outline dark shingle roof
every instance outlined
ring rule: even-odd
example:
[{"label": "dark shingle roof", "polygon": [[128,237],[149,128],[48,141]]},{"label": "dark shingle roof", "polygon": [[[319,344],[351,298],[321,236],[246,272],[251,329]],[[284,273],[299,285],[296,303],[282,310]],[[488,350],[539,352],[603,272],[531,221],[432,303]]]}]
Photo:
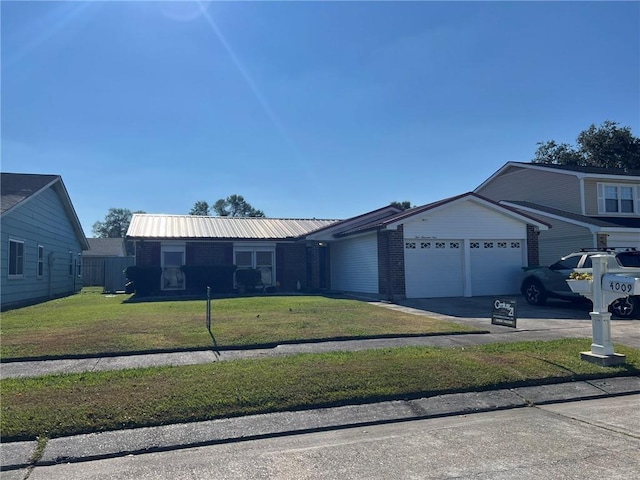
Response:
[{"label": "dark shingle roof", "polygon": [[640,218],[622,217],[618,218],[614,217],[598,217],[586,216],[526,201],[515,201],[505,200],[506,203],[527,208],[552,215],[583,223],[601,227],[609,227],[636,228],[640,228]]},{"label": "dark shingle roof", "polygon": [[111,256],[122,257],[126,256],[123,238],[87,238],[90,249],[84,252],[82,256]]},{"label": "dark shingle roof", "polygon": [[57,175],[25,174],[13,173],[2,173],[0,182],[1,202],[1,213],[3,214],[7,211],[61,177]]},{"label": "dark shingle roof", "polygon": [[536,166],[561,170],[588,174],[601,175],[609,175],[632,176],[640,176],[640,170],[625,169],[619,168],[608,168],[589,166],[582,166],[562,165],[556,164],[516,162],[512,162],[510,163],[531,166]]}]

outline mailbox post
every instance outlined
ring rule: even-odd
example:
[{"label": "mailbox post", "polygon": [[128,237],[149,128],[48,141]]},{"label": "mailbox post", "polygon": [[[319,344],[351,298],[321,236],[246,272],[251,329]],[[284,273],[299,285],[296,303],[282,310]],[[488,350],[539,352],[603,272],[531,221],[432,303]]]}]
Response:
[{"label": "mailbox post", "polygon": [[[614,353],[613,345],[611,341],[611,315],[608,310],[609,305],[618,298],[640,293],[640,279],[616,274],[607,274],[607,258],[611,255],[604,254],[592,256],[593,278],[590,291],[581,293],[593,301],[593,310],[590,314],[592,321],[592,337],[591,352],[580,352],[581,359],[604,366],[616,365],[625,363],[626,359],[625,355]],[[574,287],[568,282],[574,291]]]}]

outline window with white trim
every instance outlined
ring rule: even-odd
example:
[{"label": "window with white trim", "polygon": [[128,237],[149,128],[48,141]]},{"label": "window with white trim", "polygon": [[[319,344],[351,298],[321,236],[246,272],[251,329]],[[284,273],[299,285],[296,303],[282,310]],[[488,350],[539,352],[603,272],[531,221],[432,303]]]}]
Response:
[{"label": "window with white trim", "polygon": [[8,274],[9,278],[22,278],[24,275],[24,266],[25,256],[24,241],[9,239],[9,257]]},{"label": "window with white trim", "polygon": [[74,275],[73,274],[74,267],[73,262],[73,252],[69,251],[69,255],[68,274],[70,276]]},{"label": "window with white trim", "polygon": [[37,270],[37,277],[42,277],[44,274],[44,246],[38,244]]},{"label": "window with white trim", "polygon": [[630,214],[637,213],[640,208],[640,187],[631,185],[617,184],[606,184],[600,183],[598,186],[598,210],[599,214]]},{"label": "window with white trim", "polygon": [[234,252],[234,263],[238,269],[258,269],[261,274],[261,283],[265,286],[275,285],[275,248],[265,247],[237,247]]},{"label": "window with white trim", "polygon": [[77,258],[76,271],[76,275],[77,277],[81,277],[82,275],[82,257],[81,253],[78,253]]}]

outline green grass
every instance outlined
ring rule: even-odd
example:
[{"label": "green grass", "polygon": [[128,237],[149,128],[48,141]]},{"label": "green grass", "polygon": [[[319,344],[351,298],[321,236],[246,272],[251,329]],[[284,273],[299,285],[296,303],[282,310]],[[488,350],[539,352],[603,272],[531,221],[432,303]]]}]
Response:
[{"label": "green grass", "polygon": [[[101,295],[97,289],[86,289],[80,294],[2,313],[0,355],[3,360],[30,357],[43,357],[207,348],[214,344],[205,324],[206,305],[204,300],[167,301],[128,303],[129,295]],[[266,296],[219,299],[212,301],[212,331],[218,347],[236,347],[335,338],[392,335],[453,333],[475,331],[469,327],[422,316],[401,313],[354,300],[334,299],[318,296]]]},{"label": "green grass", "polygon": [[2,395],[1,416],[3,441],[62,436],[88,432],[196,421],[260,413],[426,396],[450,392],[475,391],[536,383],[544,383],[640,373],[640,350],[616,345],[616,351],[627,355],[627,365],[614,367],[602,367],[579,360],[579,352],[590,349],[590,339],[571,339],[546,342],[529,342],[457,348],[413,347],[319,354],[304,354],[288,357],[213,363],[204,365],[155,368],[49,376],[24,379],[6,379],[1,382]]}]

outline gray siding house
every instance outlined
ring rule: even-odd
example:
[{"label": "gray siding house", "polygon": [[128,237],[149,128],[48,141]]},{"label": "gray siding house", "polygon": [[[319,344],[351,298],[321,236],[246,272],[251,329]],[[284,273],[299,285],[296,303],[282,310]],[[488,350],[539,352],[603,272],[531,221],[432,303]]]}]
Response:
[{"label": "gray siding house", "polygon": [[1,310],[40,302],[53,298],[72,294],[82,289],[81,254],[89,246],[61,177],[56,175],[1,173],[1,262],[0,266]]},{"label": "gray siding house", "polygon": [[628,171],[617,169],[509,162],[473,191],[478,194],[516,209],[551,225],[551,229],[540,232],[539,245],[539,264],[549,265],[562,256],[583,248],[628,247],[640,249],[640,171]]}]

